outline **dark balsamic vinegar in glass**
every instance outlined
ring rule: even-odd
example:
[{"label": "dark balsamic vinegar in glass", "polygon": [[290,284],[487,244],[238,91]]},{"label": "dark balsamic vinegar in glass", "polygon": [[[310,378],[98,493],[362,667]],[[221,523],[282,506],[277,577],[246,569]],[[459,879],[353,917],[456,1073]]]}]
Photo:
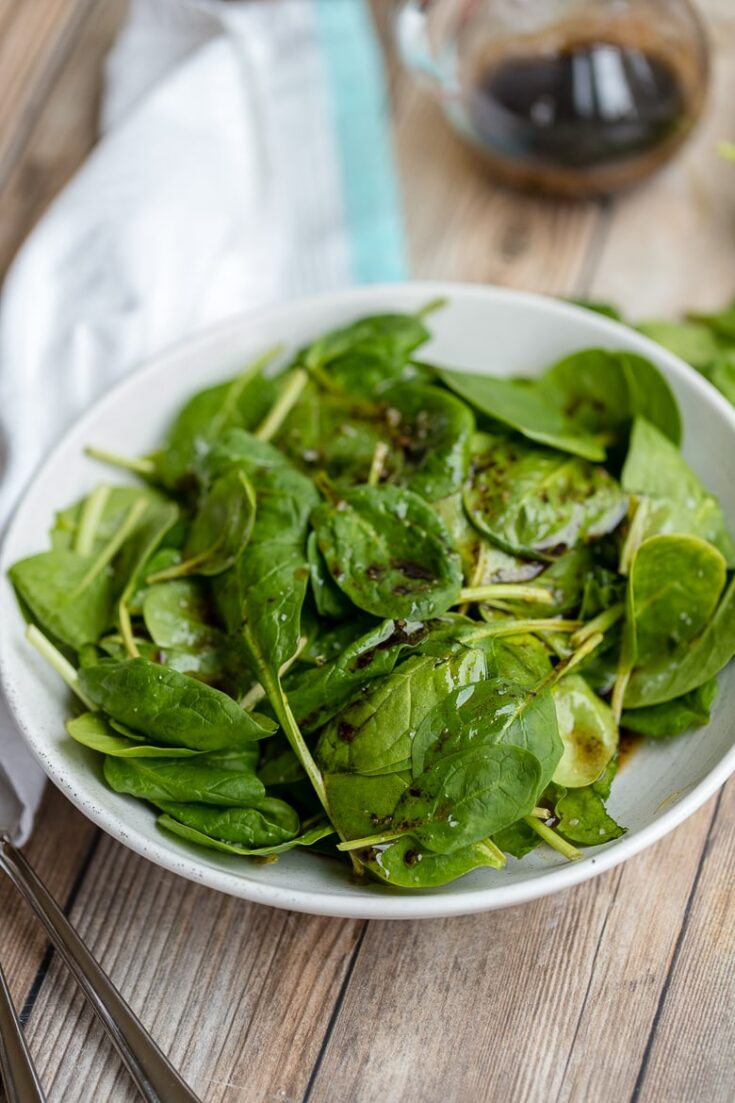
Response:
[{"label": "dark balsamic vinegar in glass", "polygon": [[487,57],[474,74],[466,94],[465,111],[471,138],[489,159],[496,173],[513,183],[571,194],[603,193],[633,183],[655,169],[684,140],[699,114],[704,89],[673,59],[645,44],[582,34],[552,43],[517,44],[494,57]]}]

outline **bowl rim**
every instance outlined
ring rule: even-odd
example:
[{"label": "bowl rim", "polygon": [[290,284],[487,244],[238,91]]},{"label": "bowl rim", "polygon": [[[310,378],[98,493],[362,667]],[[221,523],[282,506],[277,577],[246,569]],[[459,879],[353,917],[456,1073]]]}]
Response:
[{"label": "bowl rim", "polygon": [[[119,822],[115,815],[76,787],[74,780],[47,760],[34,735],[32,717],[13,692],[9,667],[13,615],[19,616],[10,586],[0,590],[0,685],[20,733],[47,776],[85,816],[118,841],[150,861],[185,878],[248,901],[310,914],[363,919],[409,919],[460,916],[521,904],[569,888],[609,870],[657,842],[702,806],[725,782],[735,770],[735,741],[706,776],[648,825],[602,849],[588,850],[582,859],[523,881],[473,890],[456,895],[428,889],[412,895],[389,889],[384,893],[287,889],[208,865],[193,855],[174,851],[164,836],[152,842]],[[712,385],[679,358],[650,339],[605,316],[554,297],[479,283],[411,279],[407,282],[366,285],[319,293],[242,313],[174,343],[138,365],[91,404],[65,431],[29,478],[15,504],[0,545],[0,570],[7,570],[7,550],[23,524],[22,506],[31,488],[46,475],[73,435],[94,421],[103,405],[112,404],[129,388],[134,389],[143,376],[161,371],[161,365],[185,352],[196,356],[197,351],[250,323],[268,325],[290,311],[355,305],[356,312],[371,310],[371,303],[383,303],[387,295],[394,295],[399,310],[402,295],[420,292],[432,298],[459,298],[529,306],[537,312],[581,318],[609,340],[624,333],[626,343],[633,341],[642,354],[665,366],[670,375],[683,379],[719,410],[735,435],[735,409]]]}]

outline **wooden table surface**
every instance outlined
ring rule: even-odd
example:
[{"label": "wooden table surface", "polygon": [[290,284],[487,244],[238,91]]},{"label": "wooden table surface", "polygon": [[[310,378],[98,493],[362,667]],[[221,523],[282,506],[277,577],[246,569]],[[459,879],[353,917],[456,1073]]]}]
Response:
[{"label": "wooden table surface", "polygon": [[[729,1102],[735,1095],[735,906],[735,781],[731,783],[673,834],[630,862],[571,891],[521,907],[467,918],[399,923],[313,918],[259,907],[197,887],[147,863],[103,834],[49,787],[28,854],[106,969],[204,1101],[367,1103],[470,1101]],[[705,122],[683,156],[652,182],[624,198],[577,205],[518,196],[492,185],[448,131],[434,106],[391,64],[392,101],[413,271],[418,275],[485,281],[556,294],[609,296],[634,315],[671,314],[686,306],[718,307],[735,289],[735,174],[713,154],[717,139],[735,136],[735,5],[729,0],[706,2],[716,55],[714,88]],[[0,0],[0,271],[4,271],[25,234],[92,146],[102,58],[125,12],[122,0]],[[0,953],[51,1103],[133,1100],[135,1094],[112,1049],[23,905],[4,883],[0,888]],[[382,27],[387,0],[375,0]]]}]

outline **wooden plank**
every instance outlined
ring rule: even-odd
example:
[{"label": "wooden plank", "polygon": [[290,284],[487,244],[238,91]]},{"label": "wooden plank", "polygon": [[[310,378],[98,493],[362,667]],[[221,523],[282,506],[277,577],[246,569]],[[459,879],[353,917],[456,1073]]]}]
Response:
[{"label": "wooden plank", "polygon": [[488,282],[553,294],[579,294],[585,290],[586,258],[594,248],[603,208],[600,203],[572,203],[513,193],[493,183],[484,168],[452,132],[430,95],[406,77],[396,91],[395,133],[412,273],[421,278],[441,278]]},{"label": "wooden plank", "polygon": [[572,891],[517,908],[471,917],[427,923],[371,923],[314,1083],[308,1103],[348,1099],[353,1103],[470,1100],[546,1103],[549,1099],[612,1102],[629,1096],[668,969],[678,929],[712,817],[712,808],[703,809],[675,834],[626,865]]},{"label": "wooden plank", "polygon": [[735,1014],[735,919],[732,887],[735,880],[735,782],[731,781],[723,792],[696,888],[692,895],[676,950],[668,985],[662,993],[634,1095],[642,1103],[657,1103],[661,1100],[705,1100],[709,1103],[730,1103],[733,1097],[733,1069],[735,1065],[735,1034],[732,1027]]},{"label": "wooden plank", "polygon": [[23,146],[57,76],[64,64],[86,16],[93,6],[93,0],[24,0],[2,15],[2,34],[0,38],[0,187]]},{"label": "wooden plank", "polygon": [[94,8],[81,29],[78,40],[69,54],[67,63],[26,139],[23,154],[9,171],[0,195],[0,273],[5,271],[19,245],[56,194],[81,164],[96,140],[98,92],[103,59],[125,12],[125,0],[105,0]]},{"label": "wooden plank", "polygon": [[634,318],[674,316],[690,309],[708,310],[721,307],[735,291],[735,239],[732,228],[735,211],[735,167],[718,157],[717,144],[725,138],[735,139],[735,8],[730,0],[708,0],[704,6],[710,21],[710,40],[714,48],[712,93],[701,125],[680,156],[652,180],[617,203],[610,218],[597,272],[590,289],[593,296],[615,302]]},{"label": "wooden plank", "polygon": [[[301,1099],[325,1033],[333,1006],[363,923],[310,917],[258,907],[205,889],[157,868],[105,836],[95,855],[71,915],[84,939],[158,1041],[207,1103]],[[54,962],[30,1018],[28,1038],[51,1102],[81,1099],[135,1100],[136,1096],[102,1032],[63,969]]]},{"label": "wooden plank", "polygon": [[[56,789],[49,785],[38,819],[34,835],[25,850],[27,856],[58,902],[63,905],[68,902],[78,876],[98,835],[94,825],[74,809]],[[2,961],[17,1008],[21,1010],[26,1002],[45,956],[48,943],[38,924],[9,881],[2,877],[0,881],[0,929],[2,933]]]}]

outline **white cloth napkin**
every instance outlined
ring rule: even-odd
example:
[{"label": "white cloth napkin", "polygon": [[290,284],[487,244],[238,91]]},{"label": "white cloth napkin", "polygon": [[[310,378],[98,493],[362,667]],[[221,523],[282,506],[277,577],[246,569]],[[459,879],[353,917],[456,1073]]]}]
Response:
[{"label": "white cloth napkin", "polygon": [[[403,278],[403,258],[390,148],[386,133],[380,56],[363,0],[132,0],[128,21],[108,58],[100,143],[24,245],[7,278],[0,309],[0,526],[44,453],[72,419],[119,376],[165,346],[222,319],[276,300],[355,282]],[[25,808],[19,836],[28,837],[43,780],[0,700],[0,758]]]}]

